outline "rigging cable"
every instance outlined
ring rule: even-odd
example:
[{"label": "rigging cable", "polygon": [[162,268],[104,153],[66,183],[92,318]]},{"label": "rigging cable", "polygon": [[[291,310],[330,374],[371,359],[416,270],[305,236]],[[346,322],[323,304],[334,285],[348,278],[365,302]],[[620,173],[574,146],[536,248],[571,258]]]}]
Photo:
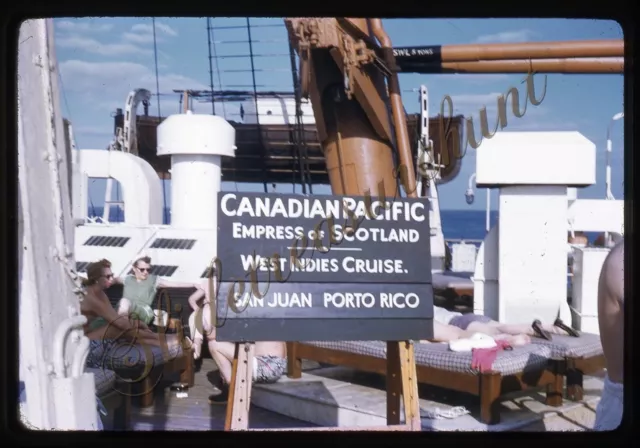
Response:
[{"label": "rigging cable", "polygon": [[[290,131],[291,140],[293,144],[292,151],[292,180],[293,194],[296,194],[296,174],[295,165],[297,161],[300,172],[300,180],[302,191],[302,193],[306,195],[306,183],[304,178],[304,174],[299,137],[297,127],[292,131]],[[297,123],[299,102],[298,101],[299,83],[296,65],[296,60],[294,48],[290,40],[289,41],[289,47],[291,68],[294,93],[296,104],[296,125]]]},{"label": "rigging cable", "polygon": [[[210,25],[210,35],[212,46],[213,53],[211,58],[216,60],[216,71],[219,85],[219,89],[223,90],[222,89],[221,71],[219,65],[214,32],[215,27]],[[227,119],[225,102],[224,98],[221,98],[222,109],[224,118]],[[212,87],[211,96],[211,100],[214,101],[213,82],[211,80]]]},{"label": "rigging cable", "polygon": [[249,49],[249,53],[253,86],[254,97],[258,135],[258,140],[261,150],[262,179],[263,179],[264,192],[268,194],[268,190],[266,176],[265,155],[266,149],[264,144],[260,122],[258,106],[258,99],[256,81],[255,71],[253,50],[250,19],[248,16],[246,22],[248,37]]},{"label": "rigging cable", "polygon": [[215,115],[215,109],[214,88],[213,74],[212,57],[212,51],[211,34],[212,30],[211,25],[211,18],[207,16],[207,32],[208,52],[209,72],[210,78],[210,82],[212,109],[212,114]]},{"label": "rigging cable", "polygon": [[[156,27],[155,18],[152,18],[153,41],[154,49],[155,72],[156,86],[156,90],[157,104],[159,125],[162,120],[161,112],[160,99],[159,79],[158,68],[158,55],[157,48]],[[162,178],[163,204],[163,224],[168,224],[169,220],[167,216],[166,182],[164,173]]]}]

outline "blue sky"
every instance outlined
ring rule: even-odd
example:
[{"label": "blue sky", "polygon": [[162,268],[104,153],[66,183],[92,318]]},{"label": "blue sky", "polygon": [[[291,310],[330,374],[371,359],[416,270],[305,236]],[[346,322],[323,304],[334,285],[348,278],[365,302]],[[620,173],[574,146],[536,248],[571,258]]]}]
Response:
[{"label": "blue sky", "polygon": [[[151,18],[108,18],[66,19],[56,19],[56,50],[61,72],[64,115],[72,121],[78,147],[85,149],[105,149],[113,137],[113,111],[123,107],[128,91],[137,88],[146,88],[155,93],[156,87]],[[529,107],[525,117],[518,119],[509,115],[508,131],[579,131],[596,144],[598,161],[597,184],[579,192],[579,198],[604,198],[604,154],[606,129],[612,116],[623,110],[623,75],[548,75],[546,96],[541,106]],[[395,46],[622,38],[622,29],[612,21],[551,19],[390,19],[382,21]],[[160,93],[170,93],[174,89],[210,89],[206,22],[206,18],[158,18],[156,22]],[[451,95],[457,112],[472,117],[477,124],[479,108],[486,106],[490,123],[494,121],[497,96],[515,85],[523,92],[523,75],[433,75],[401,74],[400,79],[405,107],[409,113],[418,111],[417,89],[423,84],[428,87],[434,116],[444,95]],[[253,54],[276,56],[255,58],[258,90],[293,91],[285,26],[267,27],[254,25],[281,25],[283,20],[272,18],[251,18]],[[464,194],[469,176],[475,171],[475,152],[471,148],[465,157],[460,175],[453,181],[440,187],[442,209],[483,209],[485,192],[477,192],[477,200],[471,207],[466,204]],[[249,68],[249,58],[220,58],[219,73],[214,73],[214,89],[251,90],[251,73],[229,72]],[[218,56],[249,54],[246,29],[214,29],[215,50]],[[613,130],[613,193],[616,198],[623,197],[623,123],[619,121]],[[177,95],[160,95],[162,116],[179,112],[179,99]],[[101,206],[104,198],[104,180],[92,182],[90,196],[94,205]],[[213,27],[246,26],[245,18],[213,18]],[[229,119],[238,120],[238,104],[227,104],[224,111]],[[195,103],[194,110],[199,113],[211,113],[211,104]],[[262,184],[236,186],[241,190],[262,190]],[[278,185],[277,192],[292,192],[292,185]],[[157,115],[157,100],[154,95],[149,114]],[[536,86],[542,86],[542,76],[536,74]],[[221,105],[217,105],[217,114],[222,114]],[[328,188],[313,190],[326,193]]]}]

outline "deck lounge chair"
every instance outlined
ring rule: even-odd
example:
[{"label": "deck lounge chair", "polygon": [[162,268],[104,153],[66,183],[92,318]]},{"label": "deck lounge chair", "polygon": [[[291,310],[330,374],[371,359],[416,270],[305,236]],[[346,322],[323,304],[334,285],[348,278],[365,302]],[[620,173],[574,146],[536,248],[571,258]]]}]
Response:
[{"label": "deck lounge chair", "polygon": [[92,353],[95,358],[100,360],[100,370],[106,369],[116,372],[119,377],[132,383],[133,395],[140,397],[140,407],[149,407],[153,405],[154,397],[154,390],[163,374],[169,374],[180,373],[180,382],[187,384],[190,388],[195,382],[195,374],[193,354],[193,349],[183,349],[179,346],[164,349],[157,347],[123,344],[111,347],[107,346],[98,349]]},{"label": "deck lounge chair", "polygon": [[[599,335],[582,333],[579,338],[569,336],[553,335],[553,341],[548,341],[536,338],[532,339],[534,343],[550,347],[552,351],[552,356],[558,365],[554,368],[567,378],[567,398],[574,401],[579,401],[583,399],[583,375],[593,374],[606,367]],[[471,279],[472,273],[464,273],[444,272],[442,273],[433,273],[433,285],[435,289],[450,293],[454,296],[473,295],[473,283]],[[569,296],[571,296],[572,282],[569,282]]]},{"label": "deck lounge chair", "polygon": [[559,335],[553,335],[551,341],[537,338],[532,339],[534,344],[548,347],[551,351],[551,356],[557,364],[556,368],[567,380],[567,398],[571,400],[578,401],[583,400],[583,376],[595,373],[605,368],[605,360],[599,335],[587,333],[581,333],[579,337],[575,337]]},{"label": "deck lounge chair", "polygon": [[[492,373],[481,373],[471,370],[471,353],[450,352],[447,344],[429,343],[415,343],[415,354],[418,382],[468,393],[478,396],[480,401],[481,421],[487,424],[499,424],[499,396],[510,392],[545,386],[547,390],[546,404],[559,407],[562,403],[563,376],[553,369],[560,367],[558,363],[550,363],[551,349],[547,345],[531,344],[500,352],[495,360]],[[288,360],[288,377],[293,378],[301,378],[301,360],[306,359],[318,362],[349,367],[359,370],[386,375],[386,343],[381,341],[347,341],[327,342],[314,341],[310,342],[287,342]]]},{"label": "deck lounge chair", "polygon": [[[153,405],[153,390],[157,383],[159,375],[165,374],[180,373],[180,382],[184,383],[191,387],[195,382],[195,367],[192,349],[182,350],[168,354],[166,360],[160,348],[153,348],[153,357],[146,356],[154,368],[150,375],[144,371],[144,359],[140,360],[136,358],[135,351],[125,346],[117,353],[107,356],[114,359],[112,368],[107,363],[105,367],[116,371],[120,376],[133,379],[142,378],[134,385],[134,389],[140,389],[145,392],[139,391],[133,395],[140,396],[140,407],[148,407]],[[171,315],[177,312],[180,317],[170,317],[168,328],[171,332],[183,333],[185,328],[182,310],[188,308],[188,297],[196,289],[192,288],[176,288],[171,290],[170,300],[162,297],[163,290],[159,290],[152,305],[154,309],[158,306]],[[115,307],[123,295],[123,285],[115,284],[105,291],[111,303]],[[145,358],[144,351],[140,349],[140,354]],[[171,309],[165,309],[170,301]],[[123,355],[128,352],[129,358]],[[136,366],[136,362],[142,364]],[[133,376],[136,372],[139,376]]]},{"label": "deck lounge chair", "polygon": [[129,391],[128,383],[117,384],[117,375],[113,370],[90,368],[84,370],[94,374],[94,379],[97,397],[99,397],[107,411],[109,416],[113,416],[113,429],[120,430],[128,430],[130,422],[130,415],[131,395]]}]

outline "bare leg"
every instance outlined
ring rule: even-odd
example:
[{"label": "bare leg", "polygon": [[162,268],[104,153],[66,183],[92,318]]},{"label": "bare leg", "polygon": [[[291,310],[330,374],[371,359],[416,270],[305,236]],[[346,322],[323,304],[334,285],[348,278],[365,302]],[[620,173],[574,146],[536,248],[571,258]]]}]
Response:
[{"label": "bare leg", "polygon": [[[530,338],[525,334],[506,334],[496,331],[495,327],[488,328],[482,327],[479,329],[471,327],[475,322],[468,327],[467,330],[463,330],[457,327],[449,325],[444,325],[434,321],[434,340],[440,342],[448,342],[470,337],[475,333],[483,333],[491,336],[496,340],[504,340],[514,346],[524,345],[530,343]],[[491,332],[480,331],[482,330],[488,330]]]},{"label": "bare leg", "polygon": [[218,366],[221,377],[226,384],[230,384],[232,372],[232,365],[235,349],[235,344],[227,342],[219,342],[209,338],[208,335],[208,346],[212,357]]},{"label": "bare leg", "polygon": [[454,326],[444,324],[434,321],[434,336],[433,340],[439,342],[447,342],[459,339],[470,337],[473,333],[473,332],[466,331]]},{"label": "bare leg", "polygon": [[194,359],[199,359],[201,355],[201,351],[204,337],[202,333],[198,329],[196,325],[197,317],[198,311],[191,313],[189,320],[190,333],[193,339]]},{"label": "bare leg", "polygon": [[519,346],[526,345],[531,343],[531,339],[529,335],[523,334],[512,335],[510,334],[499,334],[490,336],[495,340],[504,340],[512,346]]},{"label": "bare leg", "polygon": [[[535,332],[531,324],[504,324],[496,321],[484,322],[471,322],[467,328],[468,331],[482,333],[493,336],[498,334],[523,335],[536,336]],[[553,325],[547,325],[543,324],[542,328],[553,334],[566,335],[568,334],[560,328]]]}]

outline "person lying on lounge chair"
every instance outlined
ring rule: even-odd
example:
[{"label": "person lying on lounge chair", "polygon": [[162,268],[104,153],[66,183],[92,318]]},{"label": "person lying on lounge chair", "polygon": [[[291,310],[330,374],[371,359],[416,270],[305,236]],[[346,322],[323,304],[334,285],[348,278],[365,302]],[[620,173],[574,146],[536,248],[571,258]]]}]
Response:
[{"label": "person lying on lounge chair", "polygon": [[560,319],[555,320],[554,325],[544,325],[537,319],[531,324],[503,324],[485,316],[471,313],[464,314],[457,312],[452,312],[440,307],[434,306],[434,340],[445,342],[470,337],[477,332],[491,336],[495,339],[505,339],[513,345],[522,345],[530,342],[530,336],[551,340],[553,334],[579,336],[577,332],[563,323]]},{"label": "person lying on lounge chair", "polygon": [[123,285],[123,297],[118,304],[118,314],[122,316],[133,316],[148,325],[155,320],[157,325],[166,327],[168,316],[165,311],[162,312],[163,316],[156,319],[156,315],[152,307],[158,289],[163,288],[202,288],[199,284],[179,282],[171,282],[160,278],[156,275],[151,274],[151,258],[147,256],[140,256],[132,265],[133,275],[128,275],[123,279],[114,277],[113,282],[118,283]]},{"label": "person lying on lounge chair", "polygon": [[105,345],[116,345],[122,340],[149,346],[161,347],[163,343],[172,346],[179,343],[179,338],[173,335],[165,336],[166,342],[161,341],[160,336],[150,331],[145,324],[138,321],[136,325],[125,317],[119,315],[112,306],[104,291],[111,286],[114,277],[111,268],[111,264],[108,260],[104,259],[90,264],[87,268],[87,278],[83,283],[85,294],[84,300],[81,301],[81,313],[88,318],[84,328],[85,335],[90,339],[90,350],[86,366],[100,368],[101,366],[98,360],[94,360],[91,354]]}]

